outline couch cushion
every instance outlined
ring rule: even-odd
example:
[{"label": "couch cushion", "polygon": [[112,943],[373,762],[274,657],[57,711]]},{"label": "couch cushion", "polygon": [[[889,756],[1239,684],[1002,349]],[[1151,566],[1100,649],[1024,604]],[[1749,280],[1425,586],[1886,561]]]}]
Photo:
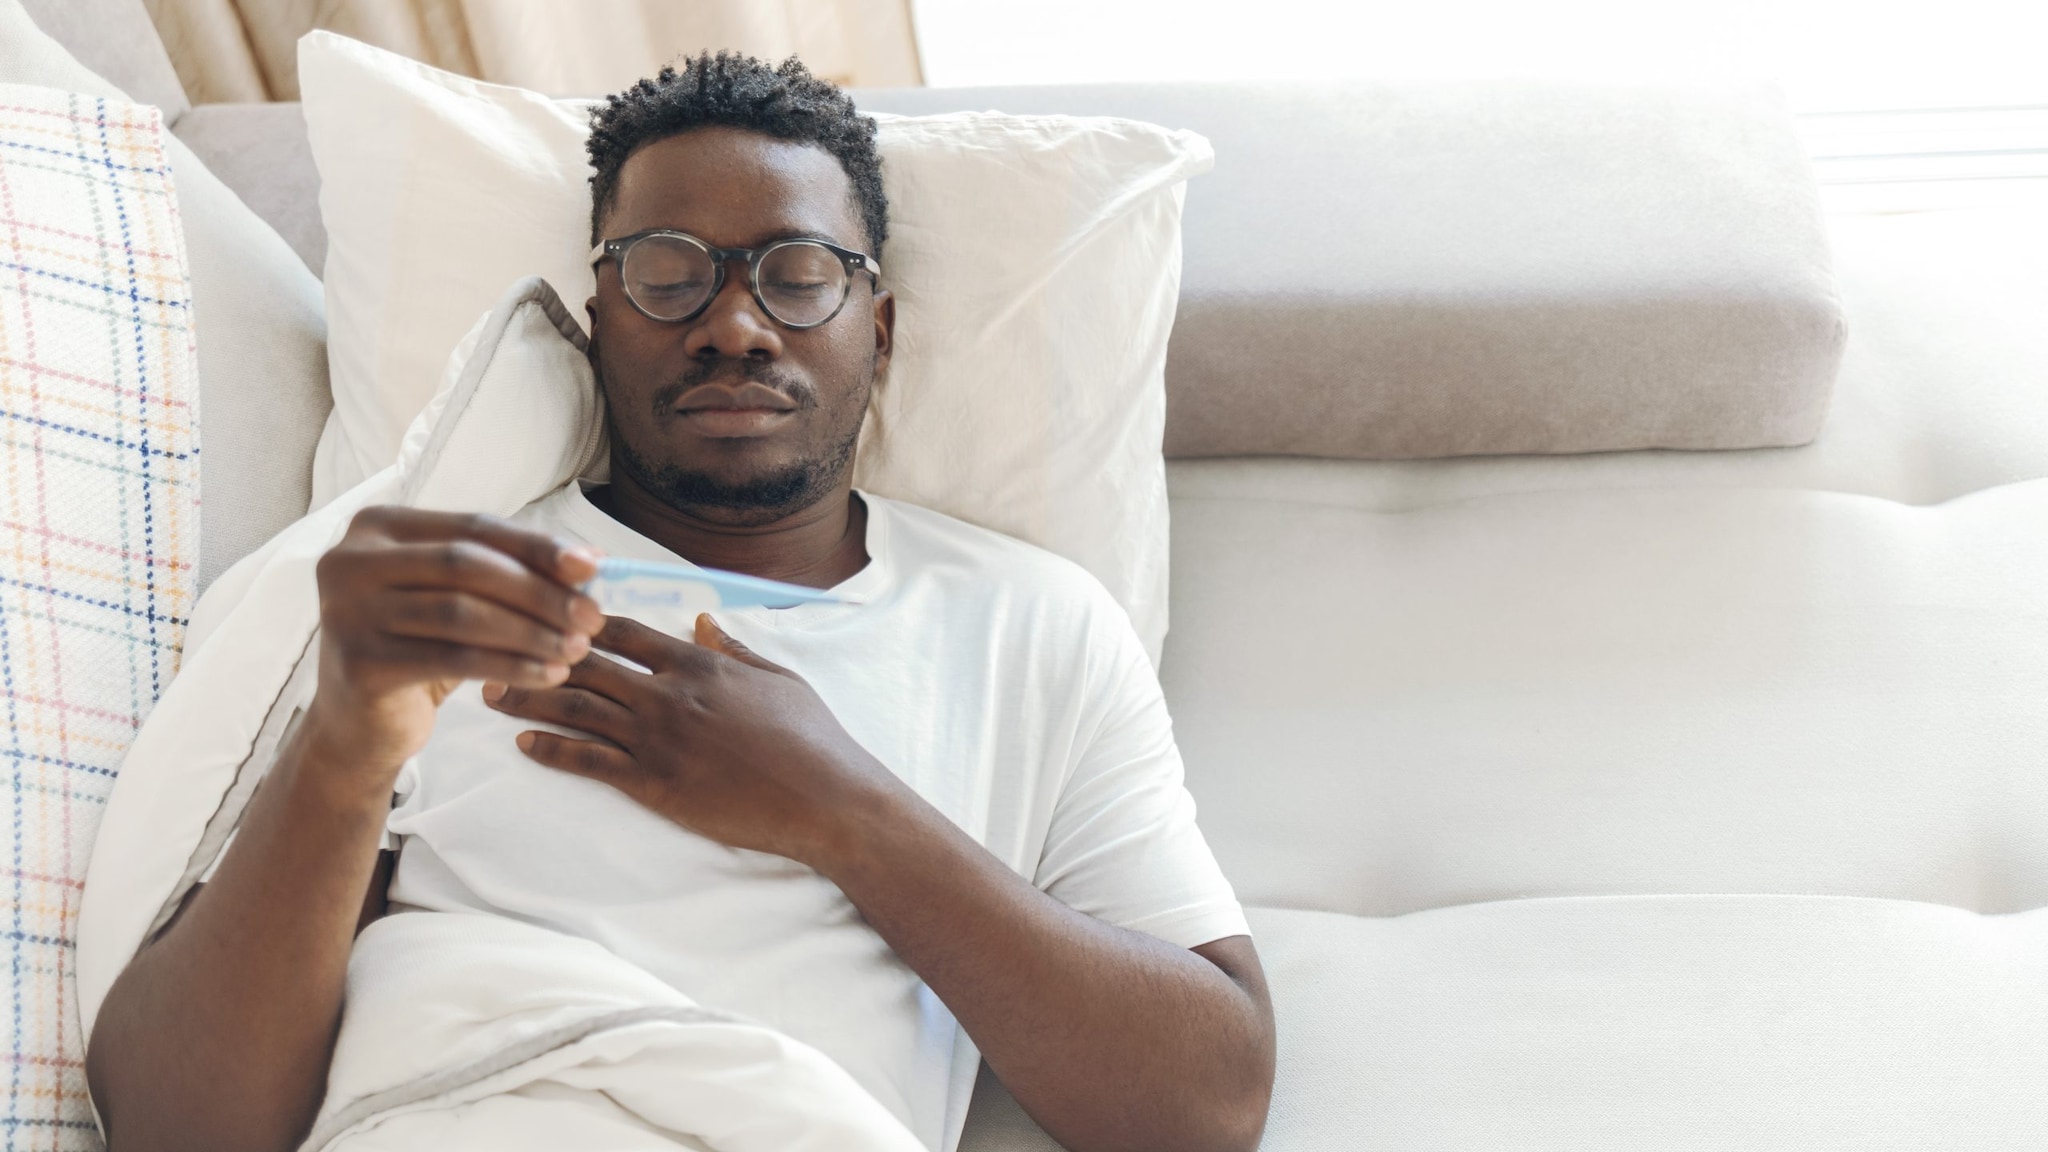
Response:
[{"label": "couch cushion", "polygon": [[1266,909],[1249,910],[1276,997],[1281,1064],[1265,1152],[1347,1152],[1497,1149],[1634,1152],[1638,1150],[2007,1149],[2038,1146],[2048,1111],[2048,910],[1998,917],[1905,901],[1783,895],[1556,898],[1480,903],[1385,919]]},{"label": "couch cushion", "polygon": [[1767,90],[1598,87],[1528,83],[1425,84],[1410,82],[1312,86],[1154,85],[866,91],[855,94],[863,109],[917,114],[965,108],[1120,115],[1203,132],[1217,146],[1217,171],[1188,190],[1182,302],[1168,358],[1167,454],[1180,457],[1256,454],[1407,458],[1523,452],[1570,453],[1654,447],[1716,449],[1803,444],[1818,432],[1841,350],[1842,328],[1808,164],[1778,99]]},{"label": "couch cushion", "polygon": [[[1463,1152],[1477,1148],[1566,1152],[1991,1149],[2031,1147],[2048,1127],[2048,1040],[2048,909],[1998,917],[1908,901],[1791,895],[1553,897],[1476,903],[1384,918],[1253,907],[1248,912],[1274,996],[1280,1060],[1263,1152]],[[959,1152],[1059,1152],[984,1067]]]},{"label": "couch cushion", "polygon": [[184,253],[158,109],[38,87],[0,84],[0,260],[9,272],[0,282],[0,680],[5,728],[0,764],[11,797],[4,858],[5,953],[13,991],[0,1007],[0,1029],[11,1074],[0,1088],[0,1108],[15,1146],[78,1149],[90,1131],[72,943],[86,865],[116,772],[143,718],[179,667],[199,556],[199,394]]},{"label": "couch cushion", "polygon": [[[200,549],[200,587],[306,511],[310,496],[312,452],[331,403],[327,389],[324,318],[319,282],[280,237],[219,181],[181,141],[171,136],[166,142],[174,170],[191,274],[206,445],[202,460],[204,519]],[[119,89],[86,69],[32,23],[17,0],[0,0],[0,82],[33,83],[125,100]]]},{"label": "couch cushion", "polygon": [[1831,493],[1731,489],[1517,493],[1402,514],[1256,500],[1178,500],[1175,507],[1175,628],[1162,674],[1206,836],[1245,902],[1380,915],[1514,896],[1654,892],[1813,892],[1923,900],[1993,913],[2048,904],[2048,708],[2048,479],[2001,487],[1929,509]]},{"label": "couch cushion", "polygon": [[2048,213],[2036,207],[1830,216],[1828,226],[1850,333],[1828,423],[1814,444],[1796,449],[1701,453],[1642,452],[1560,457],[1527,456],[1427,461],[1358,462],[1269,458],[1178,462],[1170,468],[1175,498],[1217,497],[1289,500],[1391,511],[1413,510],[1501,493],[1647,487],[1782,488],[1852,493],[1926,505],[2015,480],[2048,477],[2048,287]]}]

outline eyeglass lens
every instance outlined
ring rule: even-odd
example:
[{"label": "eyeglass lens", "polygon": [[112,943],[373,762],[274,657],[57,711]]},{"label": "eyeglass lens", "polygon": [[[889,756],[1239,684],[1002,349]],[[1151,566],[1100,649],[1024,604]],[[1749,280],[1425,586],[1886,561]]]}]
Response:
[{"label": "eyeglass lens", "polygon": [[[621,267],[623,286],[641,310],[658,319],[684,320],[706,304],[717,280],[712,260],[706,249],[678,237],[653,234],[630,246]],[[794,327],[810,327],[831,318],[849,289],[847,271],[840,257],[820,244],[800,241],[775,246],[758,260],[759,301],[778,322]]]}]

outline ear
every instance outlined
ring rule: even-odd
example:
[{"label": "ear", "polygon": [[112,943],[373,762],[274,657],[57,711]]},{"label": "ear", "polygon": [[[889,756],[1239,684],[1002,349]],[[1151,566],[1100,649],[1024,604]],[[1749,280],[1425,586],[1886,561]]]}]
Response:
[{"label": "ear", "polygon": [[893,331],[895,316],[894,294],[877,286],[873,293],[873,309],[875,332],[875,374],[878,379],[886,370],[893,351]]}]

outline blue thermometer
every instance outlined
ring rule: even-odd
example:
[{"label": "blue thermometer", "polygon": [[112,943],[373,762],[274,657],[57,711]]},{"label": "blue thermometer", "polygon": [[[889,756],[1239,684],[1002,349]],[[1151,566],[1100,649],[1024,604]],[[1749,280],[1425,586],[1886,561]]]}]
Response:
[{"label": "blue thermometer", "polygon": [[608,557],[599,562],[597,575],[582,587],[607,613],[626,615],[651,609],[694,614],[721,609],[752,607],[784,608],[813,603],[851,604],[859,602],[831,592],[731,572],[672,563]]}]

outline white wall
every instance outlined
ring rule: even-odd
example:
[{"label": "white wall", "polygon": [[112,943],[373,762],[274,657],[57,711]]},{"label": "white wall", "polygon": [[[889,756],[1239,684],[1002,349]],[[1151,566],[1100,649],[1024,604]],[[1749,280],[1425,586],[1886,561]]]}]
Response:
[{"label": "white wall", "polygon": [[944,86],[1134,80],[1252,79],[1484,74],[1571,75],[1618,78],[1759,73],[1780,79],[1798,111],[2048,104],[2048,0],[1612,0],[1370,0],[912,0],[927,83]]}]

